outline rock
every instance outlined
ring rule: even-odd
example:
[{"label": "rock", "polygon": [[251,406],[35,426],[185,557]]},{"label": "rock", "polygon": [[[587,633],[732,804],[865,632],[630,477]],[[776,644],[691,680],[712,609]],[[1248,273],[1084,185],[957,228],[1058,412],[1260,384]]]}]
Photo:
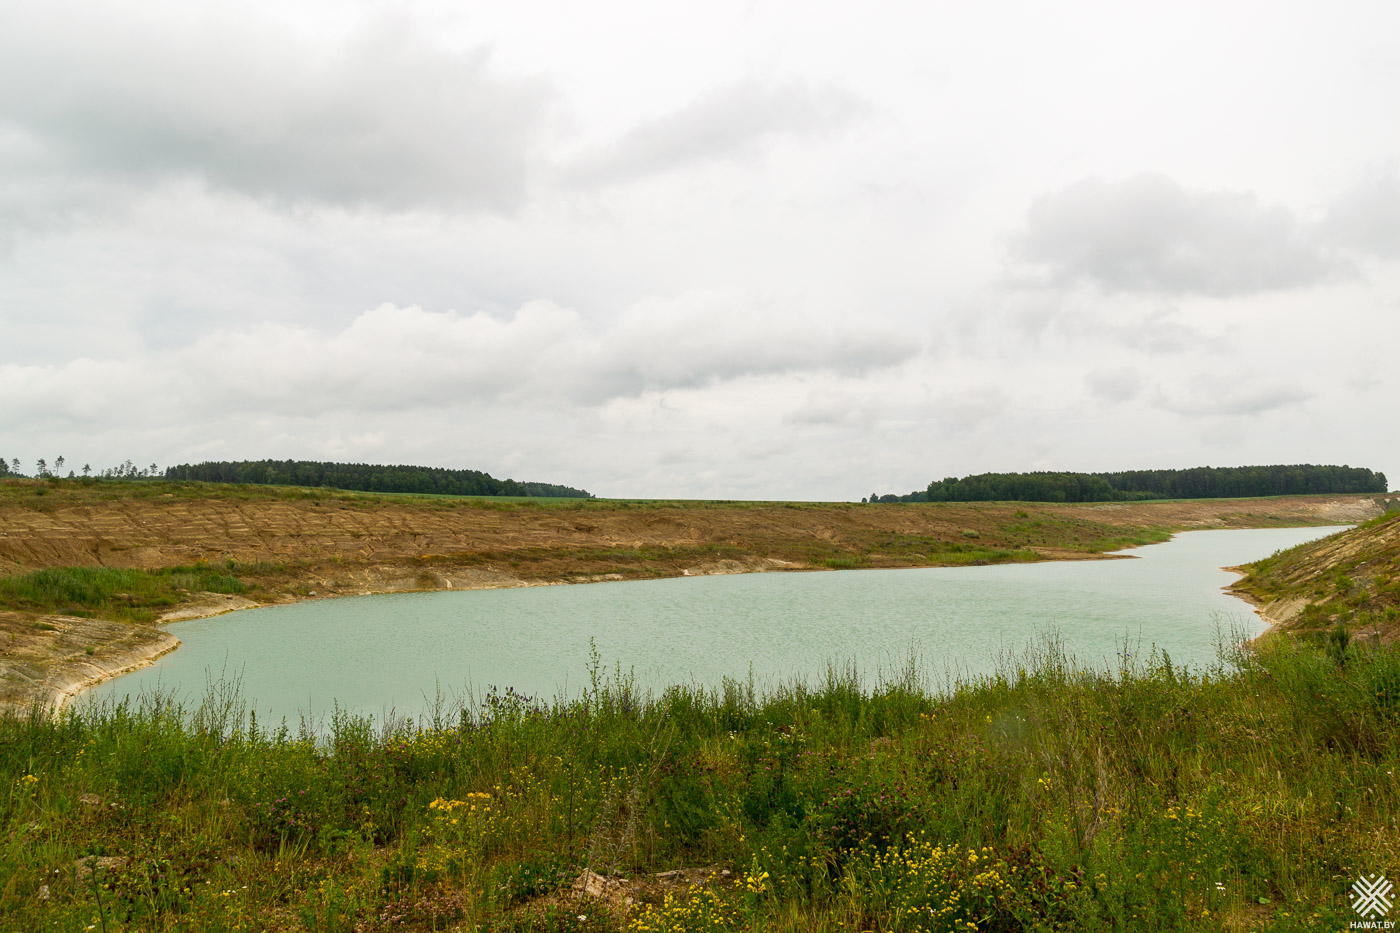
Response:
[{"label": "rock", "polygon": [[87,881],[95,871],[101,876],[124,867],[128,862],[128,858],[124,856],[87,856],[77,860],[73,863],[78,881]]},{"label": "rock", "polygon": [[572,887],[575,893],[597,898],[606,897],[609,887],[617,883],[595,873],[590,869],[585,869],[575,881]]}]

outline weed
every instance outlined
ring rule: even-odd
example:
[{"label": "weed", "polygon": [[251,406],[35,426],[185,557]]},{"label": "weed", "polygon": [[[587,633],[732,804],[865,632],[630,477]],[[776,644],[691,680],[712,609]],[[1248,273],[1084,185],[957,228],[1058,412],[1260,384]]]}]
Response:
[{"label": "weed", "polygon": [[153,571],[100,567],[73,567],[44,569],[0,578],[0,608],[53,612],[59,610],[76,615],[100,614],[130,621],[151,621],[158,610],[176,605],[182,597],[194,592],[236,594],[246,592],[246,586],[234,576],[214,570],[205,563]]},{"label": "weed", "polygon": [[[187,709],[165,697],[0,722],[0,929],[241,929],[579,931],[805,930],[1250,929],[1286,931],[1345,926],[1346,888],[1361,872],[1400,875],[1388,828],[1400,819],[1400,651],[1321,639],[1234,653],[1214,671],[1185,670],[1160,654],[1110,673],[1082,671],[1051,641],[994,675],[930,693],[916,675],[871,691],[843,667],[813,686],[793,684],[763,696],[746,682],[645,694],[594,655],[586,696],[545,705],[505,688],[480,705],[436,709],[427,722],[379,725],[339,714],[324,735],[266,727],[244,711],[234,689]],[[630,904],[574,898],[568,886],[585,869],[641,885]],[[687,890],[645,887],[659,872],[708,865],[707,881]]]}]

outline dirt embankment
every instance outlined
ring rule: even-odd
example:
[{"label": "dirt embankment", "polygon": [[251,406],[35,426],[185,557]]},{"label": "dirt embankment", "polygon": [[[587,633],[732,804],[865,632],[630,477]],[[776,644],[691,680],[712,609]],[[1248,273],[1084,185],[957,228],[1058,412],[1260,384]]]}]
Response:
[{"label": "dirt embankment", "polygon": [[1305,544],[1238,569],[1244,574],[1231,591],[1258,606],[1261,616],[1275,627],[1271,630],[1299,633],[1326,632],[1342,626],[1352,636],[1389,643],[1400,640],[1400,511],[1371,521],[1347,532]]},{"label": "dirt embankment", "polygon": [[[225,567],[253,587],[244,601],[193,593],[162,622],[213,614],[241,606],[371,592],[475,588],[772,570],[918,566],[1097,557],[1110,550],[1159,539],[1170,531],[1357,522],[1382,512],[1373,496],[1348,496],[1067,505],[984,503],[862,505],[858,504],[568,501],[547,504],[385,496],[310,490],[153,484],[133,485],[130,492],[106,486],[0,481],[0,573],[12,574],[48,567],[91,566],[155,569],[206,562]],[[12,610],[0,613],[0,705],[52,704],[74,689],[171,649],[178,642],[158,628]]]},{"label": "dirt embankment", "polygon": [[0,712],[7,708],[24,711],[35,705],[50,713],[81,690],[109,678],[144,667],[179,645],[178,639],[163,628],[51,614],[37,618],[29,614],[0,612],[0,649],[3,653],[4,684],[0,699]]},{"label": "dirt embankment", "polygon": [[1304,497],[1244,500],[1202,500],[1086,505],[970,503],[880,505],[783,503],[644,503],[588,501],[554,505],[326,494],[312,489],[302,495],[231,498],[167,494],[136,499],[87,497],[64,488],[45,496],[25,496],[26,486],[0,482],[0,574],[47,567],[92,565],[154,569],[204,561],[295,565],[300,571],[315,567],[327,574],[382,565],[417,567],[437,563],[482,568],[516,577],[562,580],[612,564],[676,557],[692,570],[723,559],[745,563],[773,557],[799,565],[823,566],[831,558],[860,559],[870,564],[939,561],[938,547],[1026,548],[1057,556],[1086,555],[1115,537],[1140,535],[1144,530],[1276,526],[1360,521],[1381,513],[1374,496]]}]

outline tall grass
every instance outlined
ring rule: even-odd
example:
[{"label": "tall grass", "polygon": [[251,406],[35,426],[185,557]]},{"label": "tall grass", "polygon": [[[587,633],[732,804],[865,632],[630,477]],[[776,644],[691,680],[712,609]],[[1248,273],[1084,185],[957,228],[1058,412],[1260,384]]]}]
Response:
[{"label": "tall grass", "polygon": [[[763,694],[746,682],[645,694],[595,661],[583,696],[547,704],[507,689],[455,707],[441,704],[423,721],[380,724],[338,714],[325,732],[257,722],[228,684],[191,709],[159,698],[0,723],[0,929],[551,930],[1297,930],[1345,928],[1349,884],[1362,873],[1399,877],[1400,653],[1347,646],[1328,651],[1285,642],[1227,657],[1212,671],[1180,670],[1166,655],[1123,656],[1117,672],[1086,671],[1053,642],[1003,664],[999,673],[935,693],[915,665],[869,688],[847,667]],[[572,900],[567,884],[584,870],[633,880],[613,901]],[[655,873],[703,866],[709,883],[663,891]]]},{"label": "tall grass", "polygon": [[132,621],[151,621],[160,609],[172,607],[191,592],[242,593],[248,589],[237,577],[205,565],[196,565],[151,571],[101,567],[71,567],[49,568],[0,578],[0,608],[61,612],[84,616],[99,613],[105,616]]}]

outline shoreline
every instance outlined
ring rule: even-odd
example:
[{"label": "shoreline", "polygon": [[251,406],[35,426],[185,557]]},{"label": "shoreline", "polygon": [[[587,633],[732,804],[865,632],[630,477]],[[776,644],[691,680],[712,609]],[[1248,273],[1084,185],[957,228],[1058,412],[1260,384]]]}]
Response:
[{"label": "shoreline", "polygon": [[[232,503],[217,499],[151,505],[120,500],[93,504],[139,530],[118,539],[94,541],[94,546],[128,557],[122,563],[158,569],[177,557],[251,562],[253,598],[199,593],[150,623],[138,625],[0,610],[0,631],[9,641],[0,656],[0,711],[23,711],[36,705],[55,711],[89,688],[150,664],[179,644],[162,626],[239,610],[346,596],[481,589],[760,572],[965,566],[971,548],[1007,555],[1019,550],[1026,562],[1124,559],[1157,530],[1167,542],[1185,531],[1351,524],[1380,511],[1373,497],[1318,497],[1256,503],[1249,500],[1072,506],[997,503],[942,507],[752,505],[634,508],[626,503],[577,515],[572,511],[377,507],[368,512],[314,502]],[[45,503],[45,509],[19,512],[31,536],[71,545],[82,540],[82,529]],[[1289,607],[1261,606],[1237,585],[1221,588],[1249,603],[1271,632],[1287,624]],[[1086,551],[1085,542],[1116,533],[1140,543],[1113,543],[1114,551]],[[222,535],[191,534],[190,525],[225,525]],[[228,529],[258,539],[251,551]],[[44,563],[55,565],[65,559],[57,550]],[[1103,525],[1100,515],[1112,515],[1116,524]],[[196,544],[203,554],[183,553]],[[84,529],[93,517],[83,512]]]},{"label": "shoreline", "polygon": [[1260,642],[1266,637],[1282,631],[1282,627],[1292,615],[1285,617],[1276,616],[1273,611],[1273,602],[1262,602],[1252,593],[1238,586],[1248,575],[1243,566],[1229,566],[1220,569],[1236,574],[1238,579],[1221,588],[1228,594],[1250,605],[1258,618],[1267,626],[1265,630],[1247,640],[1248,645]]},{"label": "shoreline", "polygon": [[[492,583],[468,586],[452,586],[450,579],[447,586],[433,589],[405,590],[401,589],[369,590],[352,594],[345,593],[321,596],[314,592],[307,596],[283,599],[260,603],[246,598],[225,596],[221,594],[198,594],[207,598],[201,602],[172,610],[153,623],[141,626],[140,631],[160,634],[161,638],[145,652],[130,651],[127,657],[128,663],[118,668],[104,669],[84,677],[52,678],[46,682],[47,690],[27,705],[8,704],[19,711],[38,702],[50,715],[59,713],[84,692],[105,682],[150,666],[158,659],[176,650],[183,643],[164,627],[169,624],[207,619],[235,612],[332,599],[352,598],[358,596],[498,589],[569,584],[574,581]],[[7,704],[0,703],[0,716],[5,713]],[[602,577],[581,582],[606,582]]]},{"label": "shoreline", "polygon": [[181,644],[180,640],[162,629],[156,629],[164,638],[150,650],[130,658],[130,663],[114,668],[103,668],[85,677],[67,679],[51,685],[53,696],[49,704],[49,714],[57,714],[67,707],[69,703],[86,690],[125,674],[149,667],[158,659],[176,650]]},{"label": "shoreline", "polygon": [[[182,642],[163,627],[168,624],[211,618],[239,611],[361,596],[505,589],[547,586],[562,586],[627,581],[622,574],[598,574],[581,578],[545,580],[524,580],[496,572],[488,583],[479,579],[467,586],[455,585],[446,577],[439,578],[447,585],[441,587],[406,589],[401,588],[367,589],[358,592],[321,595],[315,593],[260,603],[249,599],[202,593],[203,600],[168,612],[149,626],[142,626],[142,631],[157,632],[169,639],[171,643],[156,647],[140,657],[133,655],[128,665],[88,676],[84,679],[60,681],[66,686],[52,685],[45,705],[50,714],[58,713],[85,691],[107,681],[149,666],[161,657],[176,650]],[[661,579],[685,577],[734,575],[749,573],[815,572],[839,572],[850,569],[891,569],[887,568],[839,568],[815,566],[801,567],[784,561],[764,559],[749,564],[737,561],[722,561],[708,567],[684,569],[679,573]],[[1027,563],[1040,563],[1132,559],[1133,555],[1118,553],[1081,554],[1066,552]],[[894,569],[932,569],[959,565],[931,564]],[[1152,545],[1129,545],[1125,550]],[[1177,532],[1171,535],[1164,544],[1176,537]],[[0,715],[6,707],[0,703]]]},{"label": "shoreline", "polygon": [[[56,712],[87,690],[109,680],[144,668],[179,647],[180,642],[163,627],[168,624],[213,617],[239,611],[358,596],[506,589],[545,586],[556,586],[623,581],[628,579],[619,574],[604,574],[553,580],[522,580],[495,571],[489,580],[476,579],[472,584],[454,586],[450,578],[440,577],[445,586],[412,589],[378,588],[349,593],[319,595],[314,591],[307,595],[259,603],[239,597],[221,597],[211,593],[202,595],[222,602],[223,606],[200,604],[179,608],[164,615],[151,627],[168,636],[173,643],[151,651],[149,655],[126,666],[90,678],[59,694],[52,710]],[[688,568],[666,578],[784,572],[828,572],[861,568],[799,567],[783,561],[759,560],[750,565],[728,560],[705,568]],[[1269,628],[1247,641],[1252,643],[1275,631],[1279,624],[1252,596],[1235,587],[1245,574],[1240,567],[1224,567],[1220,569],[1238,574],[1240,579],[1220,589],[1248,603]],[[1119,552],[1093,554],[1067,553],[1030,562],[1043,563],[1135,559],[1135,555]],[[1185,532],[1216,529],[1188,529],[1174,532],[1164,541],[1125,547],[1124,551],[1169,543]],[[958,565],[932,564],[898,569],[933,569]]]},{"label": "shoreline", "polygon": [[132,652],[129,664],[116,668],[104,669],[78,680],[70,680],[65,684],[55,685],[57,692],[51,704],[51,713],[58,713],[83,692],[102,683],[150,666],[157,660],[179,648],[182,642],[163,626],[167,624],[215,617],[244,609],[264,608],[264,605],[242,597],[204,593],[203,599],[165,613],[154,623],[142,629],[158,633],[162,637],[146,651],[141,653]]},{"label": "shoreline", "polygon": [[[1252,606],[1257,615],[1268,626],[1264,631],[1248,640],[1249,644],[1260,643],[1265,639],[1285,632],[1288,625],[1310,605],[1310,601],[1302,596],[1282,597],[1264,599],[1240,585],[1250,576],[1244,565],[1221,568],[1238,575],[1237,579],[1223,589],[1228,593]],[[1339,527],[1337,534],[1357,528],[1356,523]]]}]

